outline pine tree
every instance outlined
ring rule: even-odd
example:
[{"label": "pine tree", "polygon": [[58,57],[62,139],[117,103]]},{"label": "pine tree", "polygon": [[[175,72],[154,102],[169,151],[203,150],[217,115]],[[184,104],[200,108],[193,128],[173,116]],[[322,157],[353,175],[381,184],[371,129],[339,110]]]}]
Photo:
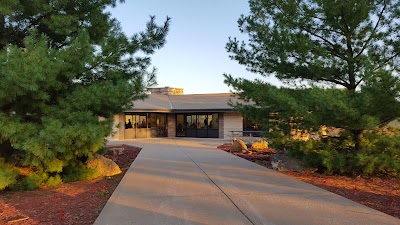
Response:
[{"label": "pine tree", "polygon": [[290,86],[279,88],[260,80],[252,81],[225,75],[225,82],[232,87],[245,99],[255,101],[255,106],[236,105],[248,117],[260,120],[273,127],[277,126],[286,131],[293,126],[303,129],[317,129],[321,124],[345,129],[352,134],[356,150],[360,149],[360,141],[364,130],[384,125],[400,116],[399,96],[400,92],[399,67],[400,51],[400,33],[399,29],[400,5],[399,0],[350,0],[346,1],[318,0],[249,0],[251,15],[241,17],[238,22],[240,31],[250,36],[247,42],[234,38],[229,40],[227,48],[231,58],[246,66],[248,70],[265,76],[274,75]]},{"label": "pine tree", "polygon": [[114,114],[122,112],[134,100],[144,98],[148,87],[155,84],[155,69],[150,69],[151,64],[150,55],[165,44],[170,22],[169,18],[160,26],[155,24],[155,17],[150,18],[145,31],[135,34],[129,38],[122,32],[119,23],[106,12],[106,8],[116,6],[116,0],[58,0],[54,1],[42,0],[33,1],[27,0],[5,0],[0,6],[0,156],[6,163],[32,167],[37,171],[53,175],[66,172],[67,169],[82,163],[83,159],[99,150],[104,143],[105,137],[111,134]]}]

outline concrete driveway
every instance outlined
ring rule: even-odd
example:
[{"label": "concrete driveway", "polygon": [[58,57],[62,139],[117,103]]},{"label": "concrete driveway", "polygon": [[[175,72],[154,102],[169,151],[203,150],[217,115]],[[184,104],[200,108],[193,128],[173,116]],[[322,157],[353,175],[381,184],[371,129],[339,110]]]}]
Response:
[{"label": "concrete driveway", "polygon": [[114,141],[109,144],[129,144],[143,148],[102,211],[95,223],[96,225],[161,224],[191,224],[196,225],[205,224],[226,225],[245,224],[297,225],[314,225],[330,224],[345,225],[349,224],[372,225],[381,225],[385,224],[400,225],[400,220],[388,215],[364,206],[324,190],[263,167],[215,148],[218,144],[222,144],[224,140],[214,139],[163,139],[140,139],[129,141]]}]

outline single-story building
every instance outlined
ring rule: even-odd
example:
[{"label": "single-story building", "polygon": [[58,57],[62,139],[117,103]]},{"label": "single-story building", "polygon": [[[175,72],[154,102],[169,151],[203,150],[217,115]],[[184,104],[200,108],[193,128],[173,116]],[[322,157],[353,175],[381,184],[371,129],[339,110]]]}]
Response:
[{"label": "single-story building", "polygon": [[218,138],[225,139],[229,138],[233,131],[237,132],[246,131],[255,131],[254,135],[258,134],[259,128],[246,119],[229,104],[230,100],[234,102],[241,101],[230,93],[204,94],[191,94],[185,95],[182,88],[162,87],[164,88],[152,88],[150,93],[146,99],[135,101],[133,108],[125,111],[121,114],[114,116],[115,129],[112,138],[121,140],[126,139],[162,137],[187,137],[210,138]]}]

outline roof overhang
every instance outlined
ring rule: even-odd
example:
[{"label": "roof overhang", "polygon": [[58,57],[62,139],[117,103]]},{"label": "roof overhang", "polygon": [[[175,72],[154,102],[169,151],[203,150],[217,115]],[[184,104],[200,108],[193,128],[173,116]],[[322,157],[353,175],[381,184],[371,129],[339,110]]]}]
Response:
[{"label": "roof overhang", "polygon": [[130,110],[125,110],[124,113],[135,113],[133,112],[140,113],[183,113],[209,113],[228,112],[237,112],[237,110],[231,109],[177,109],[171,110],[149,109],[128,109]]}]

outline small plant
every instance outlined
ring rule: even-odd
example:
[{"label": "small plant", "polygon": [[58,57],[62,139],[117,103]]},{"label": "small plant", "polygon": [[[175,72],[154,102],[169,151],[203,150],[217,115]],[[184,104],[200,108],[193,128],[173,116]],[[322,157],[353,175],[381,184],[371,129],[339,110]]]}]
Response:
[{"label": "small plant", "polygon": [[251,146],[254,150],[261,150],[268,149],[268,142],[264,140],[260,141],[258,141],[253,143]]},{"label": "small plant", "polygon": [[59,185],[62,181],[61,177],[59,177],[61,176],[57,174],[57,175],[49,177],[47,181],[46,182],[47,185],[50,186],[54,187],[55,186]]},{"label": "small plant", "polygon": [[24,177],[17,183],[16,184],[11,186],[12,189],[15,190],[33,190],[39,188],[39,187],[42,183],[48,179],[48,175],[45,173],[40,171],[36,171],[38,172],[31,173]]},{"label": "small plant", "polygon": [[97,187],[93,187],[93,190],[97,192],[98,195],[103,196],[107,196],[109,193],[105,186],[103,184],[100,188],[99,190]]},{"label": "small plant", "polygon": [[18,173],[14,170],[13,169],[11,165],[5,164],[3,160],[0,157],[0,190],[2,190],[11,185],[15,183]]}]

